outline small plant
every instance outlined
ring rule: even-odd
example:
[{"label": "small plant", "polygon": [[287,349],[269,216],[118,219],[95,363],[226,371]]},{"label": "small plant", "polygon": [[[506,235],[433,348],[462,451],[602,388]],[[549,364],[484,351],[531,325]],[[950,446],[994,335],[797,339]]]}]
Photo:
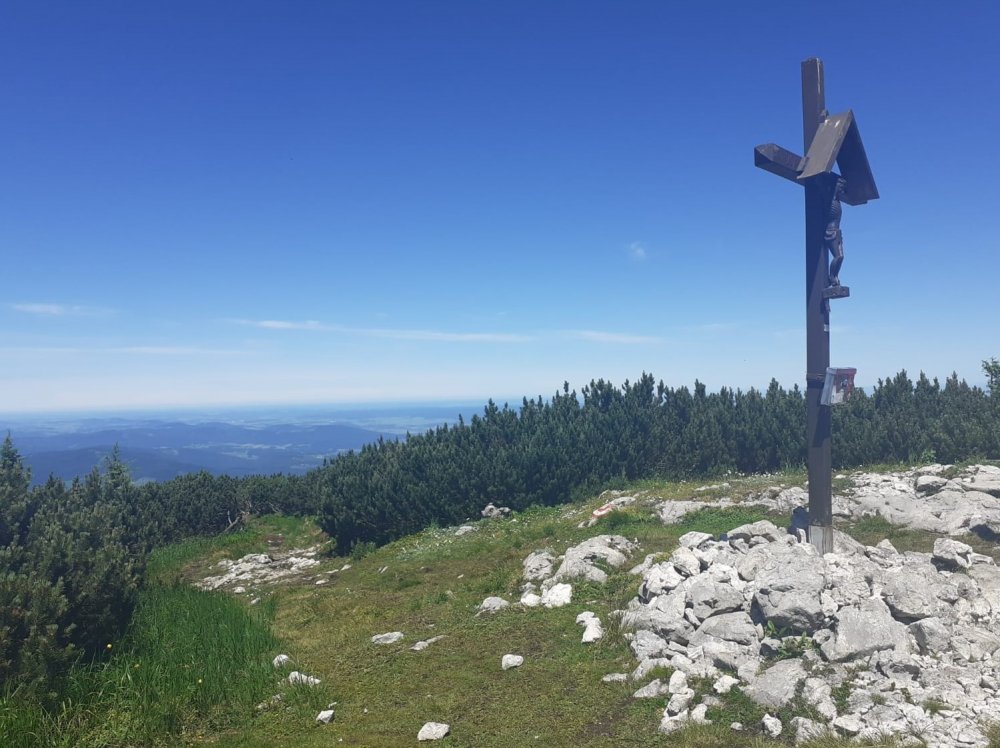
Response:
[{"label": "small plant", "polygon": [[940,699],[932,698],[928,698],[922,702],[921,707],[930,715],[935,715],[950,708],[948,704]]},{"label": "small plant", "polygon": [[351,548],[350,557],[355,562],[359,561],[375,552],[377,548],[376,544],[373,542],[363,541],[357,543]]},{"label": "small plant", "polygon": [[838,713],[843,714],[848,711],[848,702],[852,689],[852,684],[850,678],[842,682],[838,685],[832,688],[831,693],[831,697],[837,709]]},{"label": "small plant", "polygon": [[805,652],[816,648],[816,644],[812,638],[804,633],[797,637],[783,637],[781,641],[781,646],[777,652],[776,659],[781,660],[801,657]]}]

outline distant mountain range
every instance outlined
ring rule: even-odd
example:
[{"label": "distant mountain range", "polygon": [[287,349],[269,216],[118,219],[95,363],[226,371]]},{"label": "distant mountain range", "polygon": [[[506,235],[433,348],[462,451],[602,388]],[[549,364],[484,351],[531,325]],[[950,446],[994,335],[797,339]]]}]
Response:
[{"label": "distant mountain range", "polygon": [[168,480],[186,473],[200,471],[237,476],[280,473],[301,474],[321,465],[323,460],[383,438],[403,438],[407,432],[419,433],[432,426],[457,420],[458,406],[356,410],[331,415],[344,419],[339,422],[317,422],[323,415],[296,413],[250,417],[244,412],[215,420],[114,417],[19,420],[4,424],[0,419],[0,430],[11,433],[15,446],[31,469],[34,483],[44,483],[51,474],[66,480],[89,473],[96,466],[101,466],[116,444],[135,481],[140,482]]}]

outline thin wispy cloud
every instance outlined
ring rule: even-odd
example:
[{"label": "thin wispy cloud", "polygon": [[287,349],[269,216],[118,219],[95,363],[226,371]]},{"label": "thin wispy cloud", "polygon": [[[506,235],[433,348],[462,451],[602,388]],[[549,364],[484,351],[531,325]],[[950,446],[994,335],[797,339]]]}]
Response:
[{"label": "thin wispy cloud", "polygon": [[183,346],[127,346],[104,349],[110,353],[120,353],[155,356],[198,356],[205,355],[218,356],[239,355],[247,353],[247,351],[236,349],[225,349]]},{"label": "thin wispy cloud", "polygon": [[238,319],[230,320],[236,324],[272,330],[294,330],[317,331],[328,331],[337,330],[338,328],[334,326],[325,325],[315,320],[295,321],[277,320],[257,320]]},{"label": "thin wispy cloud", "polygon": [[336,332],[366,337],[401,340],[470,343],[515,343],[533,340],[534,336],[516,333],[470,332],[456,332],[436,330],[416,329],[362,328],[322,323],[318,321],[252,320],[239,319],[231,321],[237,324],[270,330],[295,331]]},{"label": "thin wispy cloud", "polygon": [[399,340],[462,343],[494,343],[513,344],[558,339],[573,339],[606,344],[655,344],[664,342],[662,337],[595,330],[571,330],[516,333],[506,332],[458,332],[428,329],[376,328],[355,327],[311,321],[263,320],[230,319],[230,323],[278,331],[301,331],[334,332],[372,338]]},{"label": "thin wispy cloud", "polygon": [[741,327],[741,323],[737,322],[711,322],[686,327],[686,329],[694,332],[707,333],[731,332]]},{"label": "thin wispy cloud", "polygon": [[574,330],[565,332],[569,337],[592,342],[615,344],[625,344],[629,345],[640,344],[657,344],[664,341],[660,337],[592,330]]},{"label": "thin wispy cloud", "polygon": [[207,355],[218,356],[241,355],[249,352],[244,350],[211,348],[192,346],[167,346],[137,345],[135,346],[91,347],[71,346],[10,346],[0,347],[0,353],[9,354],[50,355],[67,355],[90,354],[100,355],[115,354],[130,354],[146,356],[200,356]]},{"label": "thin wispy cloud", "polygon": [[431,330],[416,330],[365,328],[345,328],[346,332],[375,337],[402,340],[434,341],[447,342],[475,342],[508,343],[528,342],[535,339],[535,336],[511,333],[460,333]]},{"label": "thin wispy cloud", "polygon": [[645,246],[642,242],[631,242],[628,248],[628,255],[633,261],[640,262],[646,260],[648,256],[648,252]]},{"label": "thin wispy cloud", "polygon": [[110,314],[111,310],[95,307],[49,303],[14,303],[9,306],[16,311],[37,316],[55,317],[72,316],[98,316]]}]

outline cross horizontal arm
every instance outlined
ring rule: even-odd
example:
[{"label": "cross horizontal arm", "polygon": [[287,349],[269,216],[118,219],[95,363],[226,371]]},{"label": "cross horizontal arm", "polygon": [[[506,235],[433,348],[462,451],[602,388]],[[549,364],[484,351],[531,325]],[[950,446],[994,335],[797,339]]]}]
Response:
[{"label": "cross horizontal arm", "polygon": [[796,154],[772,143],[757,146],[754,150],[754,165],[791,181],[797,181],[798,177],[802,170],[804,159]]}]

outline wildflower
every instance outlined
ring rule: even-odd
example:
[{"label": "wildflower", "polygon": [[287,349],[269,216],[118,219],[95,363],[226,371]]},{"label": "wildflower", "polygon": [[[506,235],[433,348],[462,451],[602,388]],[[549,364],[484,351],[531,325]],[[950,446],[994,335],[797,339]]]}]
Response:
[{"label": "wildflower", "polygon": [[197,682],[200,686],[203,682],[203,679],[198,677]]},{"label": "wildflower", "polygon": [[106,646],[106,650],[110,651],[111,650],[113,645],[111,643],[107,643]]}]

